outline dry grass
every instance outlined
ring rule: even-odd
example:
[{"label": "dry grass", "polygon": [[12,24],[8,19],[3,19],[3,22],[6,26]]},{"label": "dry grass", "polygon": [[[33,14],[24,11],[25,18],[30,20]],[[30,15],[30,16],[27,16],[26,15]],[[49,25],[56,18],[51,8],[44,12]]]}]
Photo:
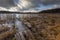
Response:
[{"label": "dry grass", "polygon": [[59,40],[60,27],[60,15],[58,14],[40,14],[38,15],[43,17],[35,17],[23,18],[22,22],[23,20],[23,22],[31,32],[35,38],[37,40]]}]

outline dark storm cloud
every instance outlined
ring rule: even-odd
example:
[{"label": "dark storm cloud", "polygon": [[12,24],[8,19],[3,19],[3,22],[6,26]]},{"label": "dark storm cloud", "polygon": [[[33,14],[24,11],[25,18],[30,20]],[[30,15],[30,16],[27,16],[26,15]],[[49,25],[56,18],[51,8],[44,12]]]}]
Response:
[{"label": "dark storm cloud", "polygon": [[12,0],[0,0],[0,6],[3,7],[9,7],[14,6],[14,4]]},{"label": "dark storm cloud", "polygon": [[33,2],[31,1],[40,3],[45,4],[60,4],[60,0],[31,0],[33,1],[29,0],[29,1]]},{"label": "dark storm cloud", "polygon": [[[60,4],[60,0],[24,0],[24,1],[22,0],[20,0],[21,1],[23,1],[23,2],[26,1],[33,3],[32,4],[37,6],[39,4]],[[0,0],[0,6],[7,7],[15,6],[13,0]],[[18,1],[18,2],[20,1],[19,0],[16,0],[14,1]]]},{"label": "dark storm cloud", "polygon": [[47,4],[60,4],[60,0],[40,0],[40,3]]},{"label": "dark storm cloud", "polygon": [[[44,7],[48,8],[47,7],[50,7],[51,8],[51,7],[55,7],[53,5],[56,5],[56,4],[58,5],[58,4],[60,4],[60,0],[0,0],[0,8],[1,8],[0,10],[2,9],[2,10],[5,10],[3,8],[5,8],[6,10],[17,10],[17,11],[34,10],[37,9],[38,10],[44,9]],[[48,6],[46,7],[46,6]],[[60,7],[60,6],[59,7]]]}]

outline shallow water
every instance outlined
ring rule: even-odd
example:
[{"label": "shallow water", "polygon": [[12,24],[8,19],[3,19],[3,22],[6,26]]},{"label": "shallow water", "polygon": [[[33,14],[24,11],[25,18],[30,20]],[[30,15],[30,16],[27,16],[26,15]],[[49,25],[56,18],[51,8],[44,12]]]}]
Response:
[{"label": "shallow water", "polygon": [[21,21],[17,20],[15,21],[16,27],[17,27],[19,32],[21,32],[25,31],[25,27],[22,23]]}]

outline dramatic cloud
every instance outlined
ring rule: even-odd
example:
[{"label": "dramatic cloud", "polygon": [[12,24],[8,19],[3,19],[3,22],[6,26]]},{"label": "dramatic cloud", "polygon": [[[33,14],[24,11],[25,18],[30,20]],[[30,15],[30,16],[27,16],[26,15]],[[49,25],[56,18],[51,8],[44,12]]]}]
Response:
[{"label": "dramatic cloud", "polygon": [[[50,8],[54,6],[51,5],[55,5],[55,6],[60,4],[60,0],[0,0],[0,7],[1,9],[0,10],[7,10],[7,9],[13,11],[11,10],[15,11],[13,10],[20,11],[29,10],[33,10],[34,12],[35,8],[37,10],[45,9],[46,6]],[[60,6],[59,5],[59,7],[60,7]],[[5,9],[3,9],[3,8],[4,8]]]},{"label": "dramatic cloud", "polygon": [[9,7],[14,6],[14,4],[12,0],[0,0],[0,7]]},{"label": "dramatic cloud", "polygon": [[46,4],[60,4],[60,0],[40,0],[41,3]]},{"label": "dramatic cloud", "polygon": [[44,5],[56,4],[60,4],[60,0],[16,0],[18,1],[14,0],[16,4],[21,8],[19,9],[25,9],[34,8],[39,6]]}]

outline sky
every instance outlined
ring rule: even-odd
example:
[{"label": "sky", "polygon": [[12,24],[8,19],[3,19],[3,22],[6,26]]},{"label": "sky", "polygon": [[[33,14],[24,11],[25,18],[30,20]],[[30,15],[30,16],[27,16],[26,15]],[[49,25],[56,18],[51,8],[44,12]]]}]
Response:
[{"label": "sky", "polygon": [[[60,4],[60,0],[0,0],[0,10],[3,10],[4,9],[8,11],[8,10],[13,11],[23,11],[27,10],[25,11],[30,10],[28,11],[33,10],[31,11],[35,10],[39,10],[43,9],[52,8],[54,4],[55,8],[57,4],[58,5]],[[59,6],[59,7],[60,7],[60,6]]]},{"label": "sky", "polygon": [[10,7],[15,6],[12,0],[0,0],[0,7]]}]

